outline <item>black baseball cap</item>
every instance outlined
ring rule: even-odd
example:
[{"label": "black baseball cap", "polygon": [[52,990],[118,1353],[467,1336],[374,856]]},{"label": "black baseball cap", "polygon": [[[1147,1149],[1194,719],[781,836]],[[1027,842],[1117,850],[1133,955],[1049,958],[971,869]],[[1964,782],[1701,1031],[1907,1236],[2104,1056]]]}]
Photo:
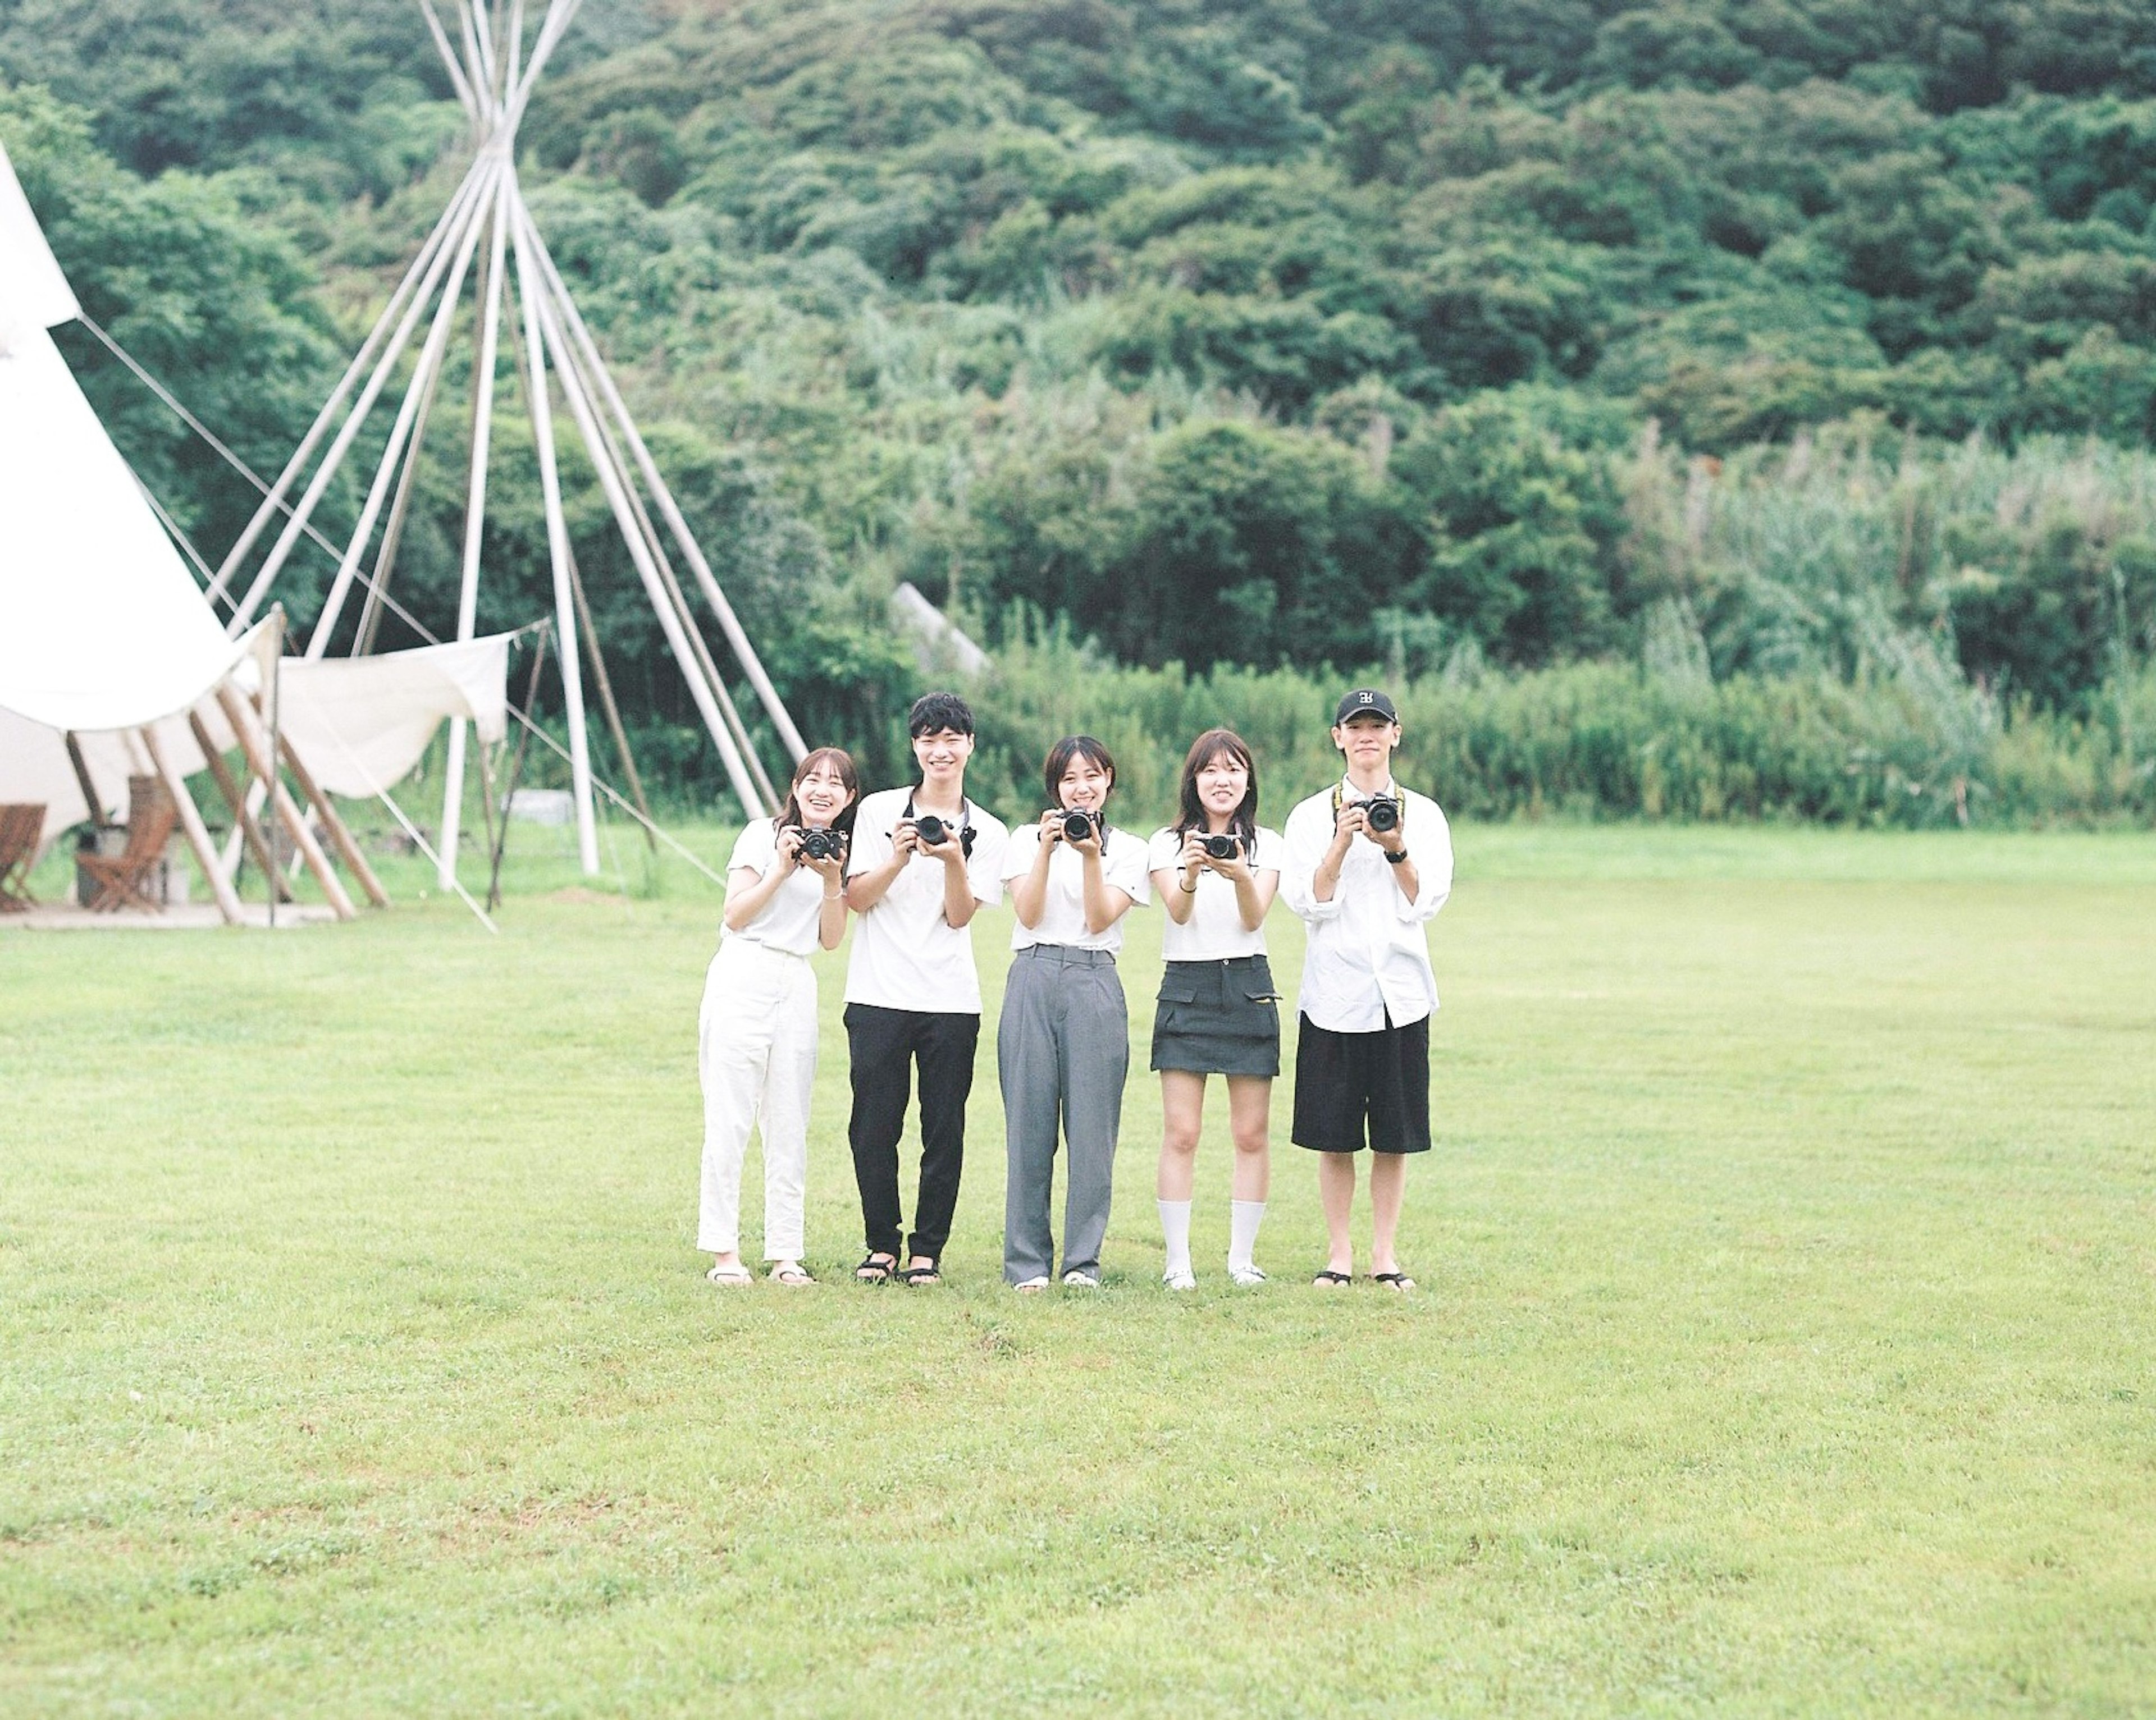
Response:
[{"label": "black baseball cap", "polygon": [[1342,726],[1358,715],[1376,715],[1390,722],[1398,722],[1398,714],[1391,699],[1382,691],[1368,687],[1350,691],[1340,701],[1334,720],[1334,727]]}]

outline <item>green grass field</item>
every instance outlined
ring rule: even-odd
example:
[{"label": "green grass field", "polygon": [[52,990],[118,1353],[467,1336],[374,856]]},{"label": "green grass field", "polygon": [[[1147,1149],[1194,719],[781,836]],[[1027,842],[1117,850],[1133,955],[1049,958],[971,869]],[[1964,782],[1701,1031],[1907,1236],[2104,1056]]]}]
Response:
[{"label": "green grass field", "polygon": [[[0,933],[0,1710],[11,1714],[774,1714],[2149,1713],[2156,1704],[2156,852],[2150,839],[1516,828],[1460,831],[1460,885],[1435,927],[1439,1150],[1413,1172],[1403,1250],[1418,1296],[1308,1289],[1323,1243],[1310,1162],[1281,1142],[1256,1291],[1227,1286],[1222,1119],[1200,1155],[1199,1293],[1166,1295],[1151,1196],[1158,1091],[1133,1075],[1103,1291],[1018,1298],[998,1281],[1002,1159],[991,1043],[977,1082],[969,1170],[945,1290],[858,1289],[837,959],[823,964],[826,1052],[812,1140],[812,1291],[714,1291],[691,1245],[698,1136],[694,1009],[716,930],[716,894],[674,865],[655,895],[571,891],[561,857],[527,854],[495,939],[402,870],[395,911],[288,935]],[[1158,966],[1157,916],[1140,916],[1124,969],[1142,1047]],[[1291,989],[1301,937],[1276,914],[1276,963]],[[993,994],[1007,921],[977,934]]]}]

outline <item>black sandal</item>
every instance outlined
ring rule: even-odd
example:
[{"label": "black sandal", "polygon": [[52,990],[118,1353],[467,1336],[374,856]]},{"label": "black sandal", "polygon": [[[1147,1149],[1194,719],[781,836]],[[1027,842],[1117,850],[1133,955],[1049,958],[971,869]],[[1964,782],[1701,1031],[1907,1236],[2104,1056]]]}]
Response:
[{"label": "black sandal", "polygon": [[939,1263],[932,1262],[928,1265],[906,1267],[899,1275],[908,1286],[912,1287],[942,1284]]},{"label": "black sandal", "polygon": [[1352,1284],[1352,1275],[1328,1269],[1317,1272],[1312,1280],[1313,1286],[1344,1286]]},{"label": "black sandal", "polygon": [[857,1281],[867,1284],[884,1284],[891,1281],[898,1266],[896,1256],[872,1250],[855,1270],[854,1276]]},{"label": "black sandal", "polygon": [[1415,1289],[1414,1281],[1402,1271],[1372,1274],[1373,1281],[1387,1286],[1399,1293],[1405,1293]]}]

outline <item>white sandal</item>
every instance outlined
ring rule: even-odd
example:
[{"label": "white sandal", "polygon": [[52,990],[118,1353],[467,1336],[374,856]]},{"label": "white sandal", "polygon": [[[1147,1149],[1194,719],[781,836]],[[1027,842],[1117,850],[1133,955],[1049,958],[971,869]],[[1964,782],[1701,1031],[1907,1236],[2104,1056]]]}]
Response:
[{"label": "white sandal", "polygon": [[746,1266],[739,1265],[729,1266],[715,1264],[705,1274],[708,1281],[722,1287],[737,1288],[752,1286],[756,1281],[754,1276]]},{"label": "white sandal", "polygon": [[1187,1269],[1178,1271],[1170,1271],[1163,1274],[1163,1285],[1170,1291],[1194,1291],[1196,1287],[1196,1281],[1194,1274]]}]

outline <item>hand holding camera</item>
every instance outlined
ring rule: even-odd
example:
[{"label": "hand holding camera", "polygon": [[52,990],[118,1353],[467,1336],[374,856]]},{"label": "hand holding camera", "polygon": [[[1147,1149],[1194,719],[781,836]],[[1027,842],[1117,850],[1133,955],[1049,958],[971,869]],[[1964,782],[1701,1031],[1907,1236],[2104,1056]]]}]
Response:
[{"label": "hand holding camera", "polygon": [[809,865],[830,881],[837,881],[841,878],[843,864],[847,850],[847,839],[844,833],[825,827],[791,827],[782,833],[781,842],[789,847],[795,860]]},{"label": "hand holding camera", "polygon": [[911,832],[919,851],[942,860],[964,856],[965,833],[937,814],[924,812],[913,819],[901,821],[898,832]]},{"label": "hand holding camera", "polygon": [[1044,839],[1050,843],[1060,840],[1069,844],[1081,853],[1101,853],[1102,828],[1098,813],[1081,808],[1068,808],[1045,812],[1042,821]]}]

